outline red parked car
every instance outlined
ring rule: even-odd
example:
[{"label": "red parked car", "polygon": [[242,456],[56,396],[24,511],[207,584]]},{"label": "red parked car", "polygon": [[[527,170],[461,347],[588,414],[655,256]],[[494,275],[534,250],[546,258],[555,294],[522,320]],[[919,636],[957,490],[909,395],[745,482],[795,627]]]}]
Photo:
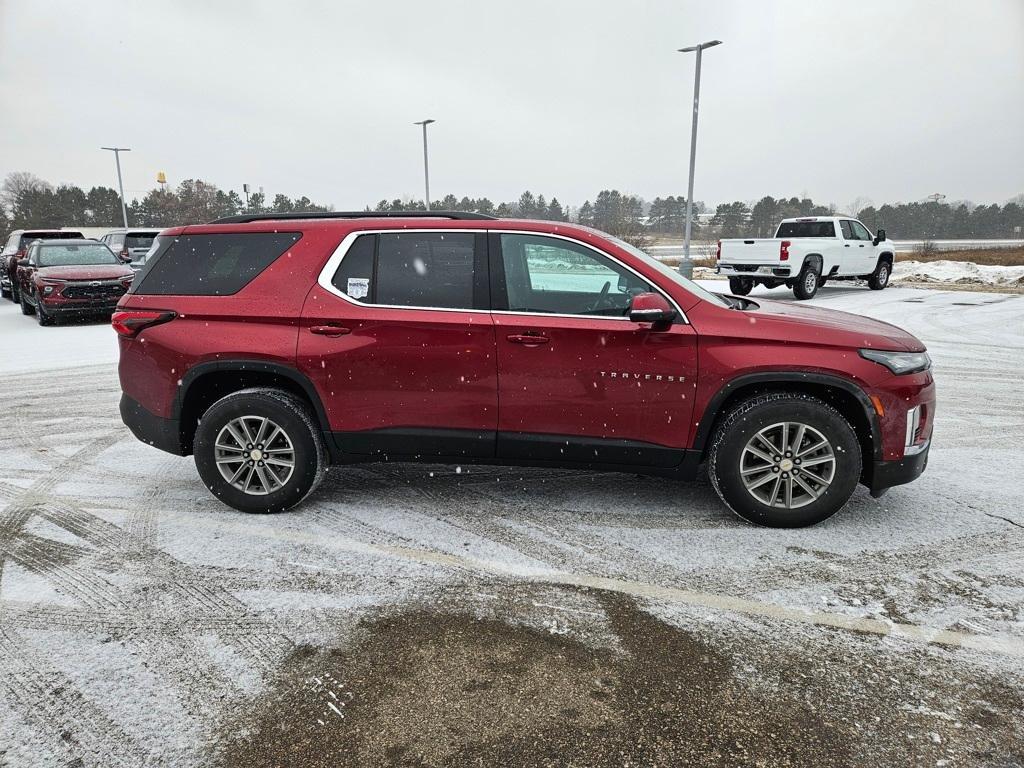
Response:
[{"label": "red parked car", "polygon": [[499,220],[473,214],[431,212],[388,216],[374,213],[243,216],[163,232],[112,321],[120,337],[121,415],[139,439],[177,455],[193,454],[202,481],[224,502],[242,511],[271,512],[294,506],[315,488],[329,463],[412,461],[573,467],[693,478],[705,463],[715,488],[728,506],[749,521],[772,526],[803,526],[825,519],[842,507],[860,482],[876,494],[921,475],[927,461],[936,400],[929,358],[921,341],[896,326],[854,315],[812,307],[712,294],[632,246],[592,229],[555,222]]},{"label": "red parked car", "polygon": [[110,314],[131,284],[135,273],[129,266],[120,261],[107,246],[94,240],[79,239],[75,240],[38,240],[28,247],[27,256],[17,262],[16,282],[22,314],[35,315],[40,325],[48,325],[59,318],[76,317],[87,315]]},{"label": "red parked car", "polygon": [[18,286],[16,277],[17,267],[17,262],[26,256],[29,245],[33,242],[40,239],[83,239],[83,234],[77,231],[54,229],[30,229],[12,231],[0,252],[0,296],[8,298],[15,303],[19,303]]}]

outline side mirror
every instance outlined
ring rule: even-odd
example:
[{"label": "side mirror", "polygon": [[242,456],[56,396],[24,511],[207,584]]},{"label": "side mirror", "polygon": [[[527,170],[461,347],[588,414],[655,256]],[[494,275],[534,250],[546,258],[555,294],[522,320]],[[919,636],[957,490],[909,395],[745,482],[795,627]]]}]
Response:
[{"label": "side mirror", "polygon": [[20,267],[24,267],[29,265],[29,261],[26,257],[21,259],[17,260],[16,265]]},{"label": "side mirror", "polygon": [[877,245],[886,239],[886,233],[885,229],[881,228],[877,230],[876,236],[874,240],[874,244]]},{"label": "side mirror", "polygon": [[669,324],[676,318],[676,311],[661,294],[650,292],[639,294],[633,297],[630,304],[629,313],[630,321],[638,323],[650,323],[655,326]]}]

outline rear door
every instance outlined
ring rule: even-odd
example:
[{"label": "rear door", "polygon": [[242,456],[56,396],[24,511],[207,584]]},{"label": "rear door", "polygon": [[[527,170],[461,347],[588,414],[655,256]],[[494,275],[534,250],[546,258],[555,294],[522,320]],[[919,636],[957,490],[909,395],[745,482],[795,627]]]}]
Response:
[{"label": "rear door", "polygon": [[860,274],[859,269],[860,261],[858,243],[852,231],[851,220],[844,219],[839,221],[842,240],[839,257],[840,268],[839,275],[853,275]]},{"label": "rear door", "polygon": [[483,231],[405,231],[355,232],[347,236],[329,261],[303,309],[298,348],[298,364],[320,391],[331,427],[342,451],[379,456],[494,457],[498,412],[494,329],[489,310],[487,239]]},{"label": "rear door", "polygon": [[610,256],[574,240],[535,233],[496,233],[491,235],[492,294],[497,345],[499,408],[498,455],[503,458],[626,465],[631,464],[675,466],[685,446],[696,377],[696,334],[682,321],[660,330],[628,320],[628,308],[632,295],[658,289]]}]

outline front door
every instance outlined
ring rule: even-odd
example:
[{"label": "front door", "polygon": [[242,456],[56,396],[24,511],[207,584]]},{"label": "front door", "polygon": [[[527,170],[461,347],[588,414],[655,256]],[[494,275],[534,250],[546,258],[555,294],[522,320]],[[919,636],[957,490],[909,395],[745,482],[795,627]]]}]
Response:
[{"label": "front door", "polygon": [[851,220],[851,226],[855,242],[858,261],[858,274],[867,275],[874,271],[877,261],[876,247],[873,242],[873,238],[869,231],[859,221]]},{"label": "front door", "polygon": [[696,379],[696,334],[682,321],[660,330],[628,320],[628,309],[632,295],[657,289],[613,258],[577,241],[531,233],[491,234],[492,294],[497,345],[499,394],[498,453],[501,458],[608,464],[641,464],[667,466],[678,464],[686,443]]},{"label": "front door", "polygon": [[340,263],[333,270],[334,256],[323,278],[306,300],[299,332],[298,364],[320,392],[334,438],[343,452],[399,458],[403,456],[494,457],[498,412],[494,329],[488,309],[488,273],[485,233],[430,231],[352,233],[342,243]]}]

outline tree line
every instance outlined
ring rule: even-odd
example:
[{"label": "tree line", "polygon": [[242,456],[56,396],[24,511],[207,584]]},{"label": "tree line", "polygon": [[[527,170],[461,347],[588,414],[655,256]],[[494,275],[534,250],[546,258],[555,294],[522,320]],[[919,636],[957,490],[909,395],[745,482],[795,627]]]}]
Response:
[{"label": "tree line", "polygon": [[[1005,204],[975,205],[965,202],[949,204],[937,201],[888,204],[880,206],[852,204],[853,210],[840,211],[834,204],[824,205],[807,198],[766,196],[755,202],[736,201],[718,204],[713,213],[700,201],[694,201],[693,237],[701,239],[748,236],[769,237],[782,218],[853,213],[871,229],[885,228],[890,237],[901,239],[970,238],[1024,238],[1024,195]],[[562,204],[557,197],[525,191],[516,200],[501,202],[449,194],[431,203],[434,209],[477,212],[504,218],[516,217],[574,222],[600,229],[639,245],[656,236],[680,236],[685,226],[685,196],[658,197],[648,202],[641,197],[616,190],[604,190],[574,209]],[[105,187],[82,188],[68,184],[54,186],[28,172],[9,173],[0,189],[0,231],[47,226],[115,227],[122,221],[120,198],[116,190]],[[293,199],[279,193],[269,200],[261,193],[249,195],[247,201],[233,190],[225,191],[208,182],[188,179],[173,188],[153,190],[127,203],[129,222],[134,226],[164,226],[194,224],[243,213],[326,211],[334,209],[303,196]],[[422,199],[382,200],[365,211],[427,210]]]}]

